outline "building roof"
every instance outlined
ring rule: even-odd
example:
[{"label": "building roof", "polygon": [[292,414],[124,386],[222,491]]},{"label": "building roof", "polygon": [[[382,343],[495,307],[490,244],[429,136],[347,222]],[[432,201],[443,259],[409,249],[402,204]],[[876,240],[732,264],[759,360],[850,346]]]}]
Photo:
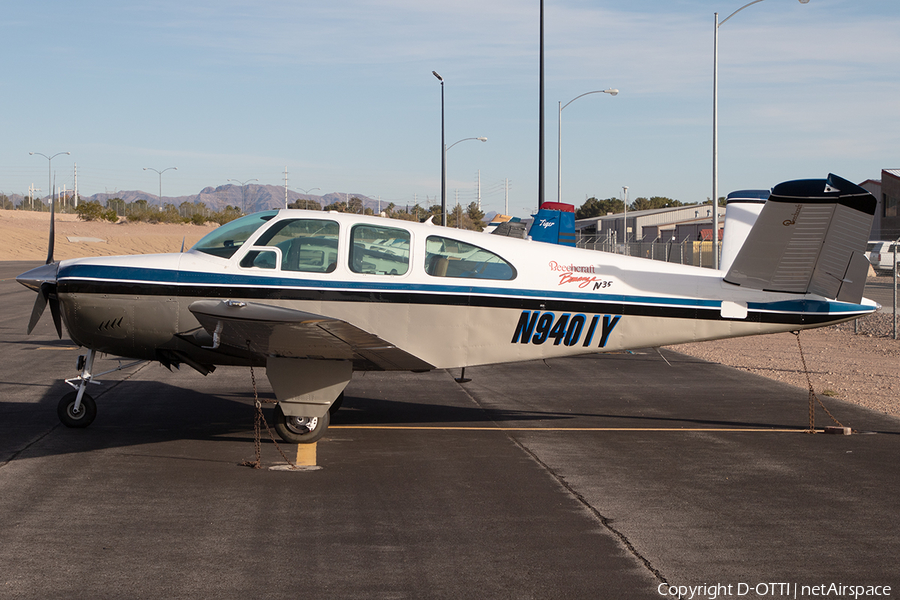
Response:
[{"label": "building roof", "polygon": [[[673,207],[627,212],[628,222],[633,222],[638,228],[649,227],[662,227],[694,221],[711,221],[712,204],[698,204]],[[581,219],[575,221],[576,230],[590,229],[603,227],[603,223],[614,223],[623,219],[626,215],[622,212],[613,214]],[[722,220],[726,211],[725,207],[719,207],[719,219]]]},{"label": "building roof", "polygon": [[[627,215],[629,219],[642,217],[652,215],[657,215],[666,213],[682,211],[691,209],[698,210],[703,207],[709,207],[711,210],[711,204],[706,205],[697,204],[693,205],[686,205],[675,207],[671,207],[656,209],[651,209],[636,211],[629,211]],[[576,220],[577,223],[586,223],[600,221],[610,219],[622,218],[625,214],[621,212]]]},{"label": "building roof", "polygon": [[900,179],[900,169],[883,169],[882,172],[892,176],[896,178]]}]

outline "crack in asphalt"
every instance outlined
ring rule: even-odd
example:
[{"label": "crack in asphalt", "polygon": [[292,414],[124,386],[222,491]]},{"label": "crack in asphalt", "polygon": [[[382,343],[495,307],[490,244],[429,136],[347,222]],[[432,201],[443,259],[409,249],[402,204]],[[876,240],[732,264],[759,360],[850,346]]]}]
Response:
[{"label": "crack in asphalt", "polygon": [[[47,430],[26,443],[25,445],[11,453],[7,459],[0,461],[0,470],[17,459],[20,455],[62,426],[62,422],[58,422]],[[138,373],[150,363],[145,362],[132,372],[127,374],[120,380],[113,382],[109,387],[102,389],[96,394],[95,399],[103,396],[110,392],[124,382],[128,380]]]},{"label": "crack in asphalt", "polygon": [[[598,510],[581,494],[568,483],[565,478],[556,472],[533,451],[526,446],[509,432],[505,432],[508,439],[528,456],[556,481],[559,485],[591,514],[603,528],[611,534],[625,547],[626,551],[642,564],[659,582],[669,585],[668,581],[662,574],[647,558],[643,556],[625,534],[614,527],[610,518],[606,517]],[[490,417],[490,413],[459,381],[457,383],[464,394],[477,406],[489,416],[491,422],[499,427],[498,423]]]}]

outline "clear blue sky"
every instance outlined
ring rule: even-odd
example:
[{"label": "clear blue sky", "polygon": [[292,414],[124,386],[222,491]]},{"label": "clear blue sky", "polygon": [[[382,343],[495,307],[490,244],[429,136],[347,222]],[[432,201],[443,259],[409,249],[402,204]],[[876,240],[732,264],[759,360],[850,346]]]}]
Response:
[{"label": "clear blue sky", "polygon": [[[84,1],[36,1],[5,5],[0,50],[4,90],[0,102],[0,191],[23,194],[31,183],[47,192],[48,160],[27,153],[72,152],[52,160],[57,185],[72,188],[75,163],[80,194],[137,189],[157,194],[158,175],[143,168],[179,167],[163,174],[163,196],[189,195],[234,179],[281,185],[286,166],[289,188],[364,194],[400,204],[434,202],[440,193],[440,85],[431,72],[436,69],[445,79],[447,144],[466,137],[487,136],[489,142],[465,141],[448,151],[448,198],[471,202],[479,169],[485,210],[503,210],[503,180],[510,179],[510,213],[525,214],[537,203],[539,0],[369,0],[323,2],[206,0]],[[749,0],[545,0],[546,88],[546,200],[556,200],[558,105],[592,89],[619,88],[618,97],[596,94],[579,99],[563,111],[563,201],[580,205],[587,196],[612,197],[628,185],[630,197],[662,195],[692,203],[712,195],[712,90],[714,11],[724,18]],[[900,168],[900,2],[893,0],[766,0],[742,11],[720,28],[719,195],[741,188],[767,188],[787,179],[824,177],[830,171],[855,181],[879,177],[881,168]]]}]

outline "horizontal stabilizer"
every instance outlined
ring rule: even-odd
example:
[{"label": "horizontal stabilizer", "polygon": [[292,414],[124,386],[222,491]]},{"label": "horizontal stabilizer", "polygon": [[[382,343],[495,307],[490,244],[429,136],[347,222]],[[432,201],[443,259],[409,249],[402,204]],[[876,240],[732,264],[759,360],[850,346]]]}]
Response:
[{"label": "horizontal stabilizer", "polygon": [[740,286],[769,291],[817,294],[828,298],[856,304],[861,300],[869,263],[865,256],[866,241],[870,231],[877,202],[871,194],[855,184],[831,174],[824,180],[801,180],[782,183],[775,187],[725,277],[726,282]]}]

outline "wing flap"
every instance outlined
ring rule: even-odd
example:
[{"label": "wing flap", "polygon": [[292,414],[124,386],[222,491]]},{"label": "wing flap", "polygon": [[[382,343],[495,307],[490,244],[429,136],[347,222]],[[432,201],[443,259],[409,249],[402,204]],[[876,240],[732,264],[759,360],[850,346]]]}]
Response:
[{"label": "wing flap", "polygon": [[190,304],[189,309],[201,324],[213,337],[214,348],[222,344],[272,356],[292,358],[328,359],[368,361],[385,370],[432,370],[433,366],[373,334],[344,321],[302,311],[264,304],[232,301],[202,300]]},{"label": "wing flap", "polygon": [[876,198],[858,186],[831,174],[826,180],[806,180],[787,182],[776,186],[724,279],[733,284],[762,290],[801,293],[814,293],[829,298],[841,297],[842,301],[857,303],[861,300],[867,268],[861,261],[874,215]]}]

